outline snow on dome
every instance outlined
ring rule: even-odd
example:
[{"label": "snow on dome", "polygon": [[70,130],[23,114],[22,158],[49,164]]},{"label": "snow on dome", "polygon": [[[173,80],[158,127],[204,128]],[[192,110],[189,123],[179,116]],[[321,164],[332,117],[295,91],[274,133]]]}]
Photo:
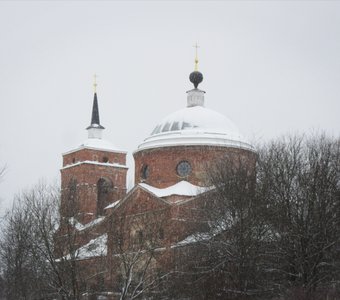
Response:
[{"label": "snow on dome", "polygon": [[219,113],[201,106],[194,106],[192,107],[187,107],[171,114],[165,118],[155,127],[150,136],[146,138],[142,144],[140,144],[137,151],[144,149],[151,148],[182,145],[206,145],[225,146],[241,148],[250,150],[254,150],[251,144],[246,141],[232,121]]},{"label": "snow on dome", "polygon": [[227,131],[233,134],[239,134],[237,128],[232,122],[222,115],[216,112],[201,106],[195,106],[193,107],[188,107],[171,114],[162,120],[162,122],[158,125],[156,127],[151,134],[152,135],[169,131],[186,130],[186,131],[191,130],[199,132],[224,133]]}]

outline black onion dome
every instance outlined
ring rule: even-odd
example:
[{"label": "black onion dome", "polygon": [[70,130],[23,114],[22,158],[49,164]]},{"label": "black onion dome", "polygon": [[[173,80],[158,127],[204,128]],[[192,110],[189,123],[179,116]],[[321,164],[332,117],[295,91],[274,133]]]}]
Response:
[{"label": "black onion dome", "polygon": [[197,89],[198,85],[203,81],[203,74],[201,72],[197,71],[193,71],[190,75],[189,78],[192,83],[193,83],[195,88]]}]

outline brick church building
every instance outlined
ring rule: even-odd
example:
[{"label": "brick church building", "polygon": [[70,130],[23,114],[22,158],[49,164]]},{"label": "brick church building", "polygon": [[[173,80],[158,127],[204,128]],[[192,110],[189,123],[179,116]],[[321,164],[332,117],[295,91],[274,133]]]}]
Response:
[{"label": "brick church building", "polygon": [[64,258],[76,260],[78,267],[78,285],[85,298],[100,292],[102,299],[127,299],[122,296],[127,295],[131,298],[147,291],[157,293],[151,287],[157,286],[159,291],[166,278],[184,262],[177,258],[196,242],[195,233],[206,231],[207,222],[200,215],[202,208],[207,206],[214,189],[207,181],[206,172],[209,167],[221,160],[228,154],[253,160],[255,156],[254,148],[242,136],[234,124],[227,118],[219,113],[205,107],[204,100],[205,92],[197,87],[203,81],[203,74],[197,71],[197,60],[196,69],[190,75],[190,80],[194,86],[187,94],[186,107],[170,114],[159,122],[134,152],[135,168],[134,176],[135,184],[131,190],[127,191],[126,180],[128,168],[126,164],[126,152],[117,149],[103,138],[104,127],[100,123],[97,94],[94,94],[91,123],[87,128],[89,138],[78,147],[63,154],[63,165],[61,169],[62,202],[61,207],[61,228],[57,236],[64,237],[72,230],[72,246],[69,238],[62,240]]}]

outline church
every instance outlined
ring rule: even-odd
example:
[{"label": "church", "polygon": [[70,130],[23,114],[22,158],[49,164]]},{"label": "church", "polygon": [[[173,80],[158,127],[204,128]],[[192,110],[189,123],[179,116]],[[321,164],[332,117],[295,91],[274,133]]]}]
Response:
[{"label": "church", "polygon": [[[256,154],[254,148],[240,133],[236,126],[227,118],[219,113],[205,107],[204,98],[206,92],[197,88],[204,78],[197,68],[198,61],[196,56],[194,71],[188,76],[194,87],[186,92],[187,96],[186,107],[170,114],[159,122],[133,153],[135,164],[134,176],[135,184],[131,190],[127,190],[126,180],[128,168],[126,164],[126,152],[120,150],[104,139],[104,128],[100,120],[98,94],[94,93],[91,122],[87,129],[89,138],[78,147],[63,154],[63,165],[61,169],[61,225],[56,240],[60,241],[62,255],[65,259],[77,261],[79,272],[77,279],[85,299],[95,299],[88,295],[101,295],[102,299],[133,299],[142,294],[158,300],[157,291],[164,290],[164,282],[169,279],[170,274],[184,263],[179,257],[197,244],[197,232],[207,232],[208,223],[201,214],[202,208],[207,208],[214,189],[207,180],[207,169],[222,160],[227,156],[241,157],[246,160],[255,161]],[[72,231],[72,246],[69,238],[64,238]]]}]

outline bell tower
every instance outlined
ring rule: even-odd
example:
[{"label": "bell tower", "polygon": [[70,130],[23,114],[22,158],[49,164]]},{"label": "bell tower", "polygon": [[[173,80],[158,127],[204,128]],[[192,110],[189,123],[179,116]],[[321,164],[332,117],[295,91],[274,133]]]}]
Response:
[{"label": "bell tower", "polygon": [[103,140],[102,136],[105,128],[100,124],[98,102],[96,88],[97,85],[95,81],[94,86],[95,87],[91,119],[90,125],[86,128],[88,132],[88,139],[78,147],[63,154],[63,166],[61,169],[61,191],[62,195],[61,204],[61,213],[62,217],[70,218],[73,217],[83,224],[85,224],[101,216],[105,215],[105,207],[125,196],[126,192],[126,177],[128,169],[126,165],[126,152],[118,149],[108,141]]}]

